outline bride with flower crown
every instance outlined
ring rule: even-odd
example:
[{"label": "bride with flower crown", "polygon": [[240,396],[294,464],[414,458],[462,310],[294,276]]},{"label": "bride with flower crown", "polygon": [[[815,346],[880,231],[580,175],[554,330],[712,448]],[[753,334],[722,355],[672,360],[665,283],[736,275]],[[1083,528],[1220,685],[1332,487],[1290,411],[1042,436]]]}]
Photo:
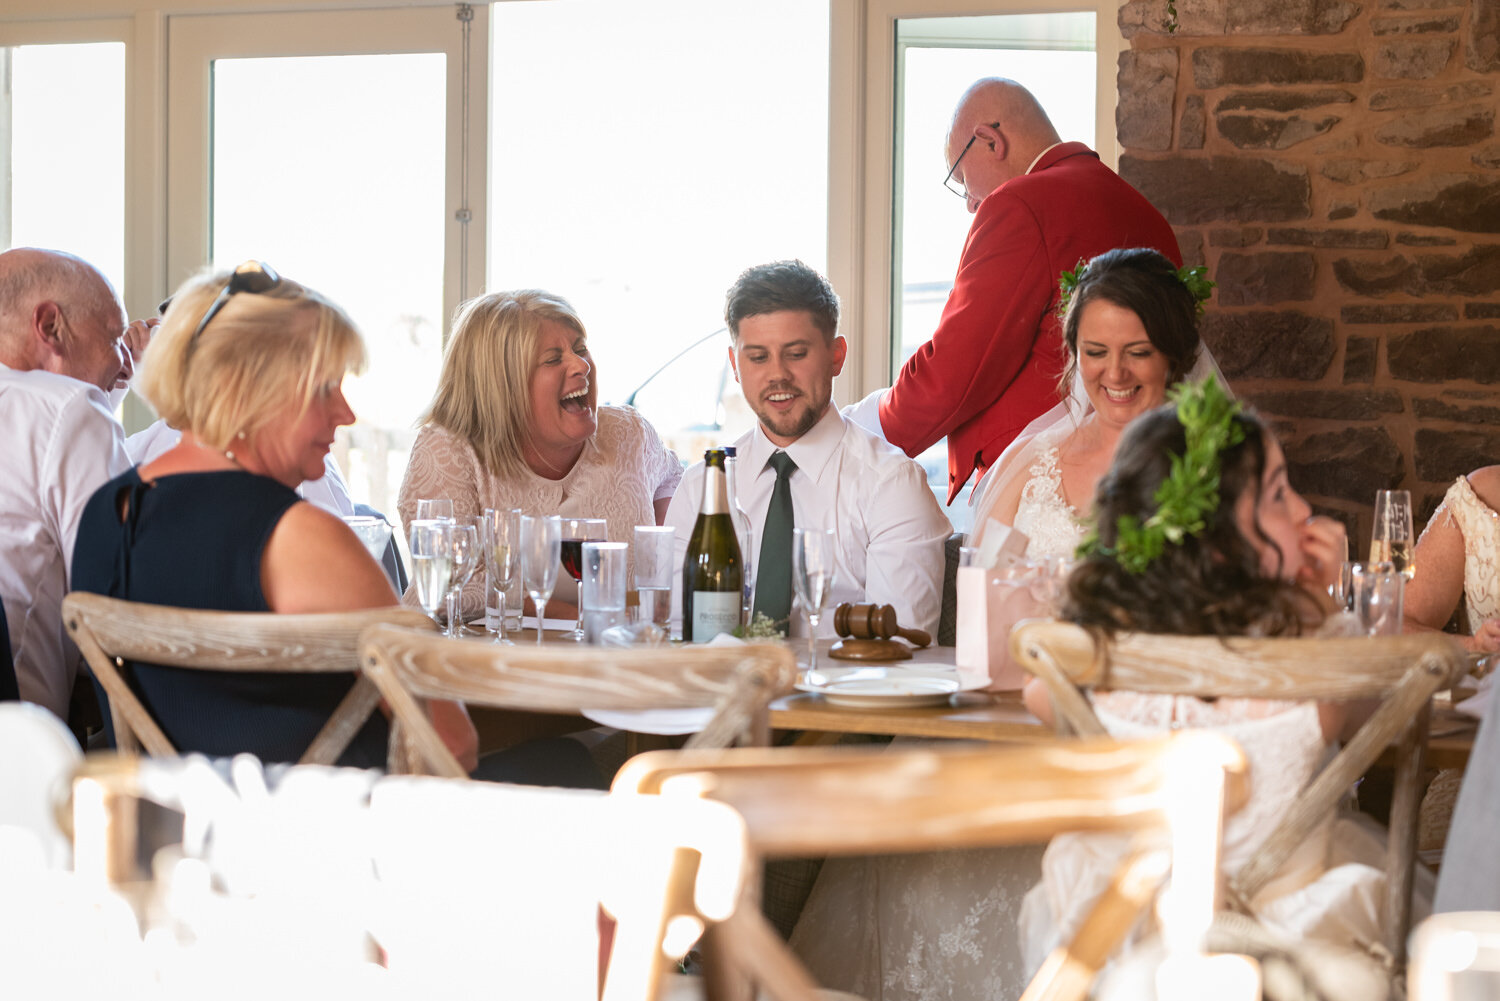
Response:
[{"label": "bride with flower crown", "polygon": [[[1071,362],[1063,383],[1073,386],[1070,398],[1032,423],[1007,450],[975,490],[975,546],[995,524],[1013,525],[1028,537],[1028,557],[1072,556],[1083,536],[1096,484],[1110,465],[1120,435],[1131,421],[1165,401],[1168,388],[1186,377],[1218,372],[1197,334],[1197,315],[1210,287],[1199,269],[1178,269],[1164,256],[1150,249],[1114,249],[1064,278],[1063,334]],[[1019,947],[1016,920],[1024,896],[1040,879],[1042,850],[1041,846],[830,861],[825,865],[790,942],[823,986],[859,993],[870,1001],[937,1001],[1017,996],[1032,972]]]}]

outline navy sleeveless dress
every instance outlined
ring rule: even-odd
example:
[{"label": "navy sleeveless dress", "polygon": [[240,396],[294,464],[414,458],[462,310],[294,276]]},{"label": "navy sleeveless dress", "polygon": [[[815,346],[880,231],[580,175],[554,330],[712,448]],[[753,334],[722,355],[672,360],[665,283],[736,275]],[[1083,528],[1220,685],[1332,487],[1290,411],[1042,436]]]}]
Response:
[{"label": "navy sleeveless dress", "polygon": [[[269,612],[260,581],[261,556],[275,526],[299,497],[293,490],[269,478],[237,470],[173,474],[145,484],[133,468],[101,487],[90,499],[81,517],[71,571],[71,589],[140,602],[194,609],[242,612]],[[167,737],[182,753],[197,752],[216,757],[248,752],[267,762],[294,762],[300,757],[353,684],[355,675],[201,671],[129,662],[124,675]],[[355,738],[339,763],[361,767],[384,767],[389,725],[377,711]],[[95,682],[111,747],[115,740],[105,694]]]}]

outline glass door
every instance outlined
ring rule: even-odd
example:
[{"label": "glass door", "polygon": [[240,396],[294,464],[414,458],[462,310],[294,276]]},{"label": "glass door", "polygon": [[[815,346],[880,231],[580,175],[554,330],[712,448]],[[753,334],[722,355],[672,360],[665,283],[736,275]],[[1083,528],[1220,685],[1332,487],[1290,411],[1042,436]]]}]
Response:
[{"label": "glass door", "polygon": [[346,309],[365,335],[371,361],[366,374],[348,380],[344,389],[359,419],[335,448],[355,498],[391,515],[417,420],[435,388],[447,320],[462,297],[480,290],[484,225],[482,180],[466,192],[467,177],[483,178],[482,169],[463,172],[463,108],[483,126],[484,94],[465,90],[464,33],[468,27],[470,71],[484,81],[485,10],[473,10],[471,23],[455,20],[454,7],[393,11],[174,17],[169,21],[169,185],[168,276],[174,285],[207,264],[222,269],[254,257],[328,296]]}]

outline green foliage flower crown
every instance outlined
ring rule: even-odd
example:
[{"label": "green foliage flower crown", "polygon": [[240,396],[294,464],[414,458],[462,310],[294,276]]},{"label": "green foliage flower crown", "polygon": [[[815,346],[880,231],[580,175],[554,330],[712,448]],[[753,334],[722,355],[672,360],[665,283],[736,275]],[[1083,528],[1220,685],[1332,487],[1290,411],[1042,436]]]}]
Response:
[{"label": "green foliage flower crown", "polygon": [[1180,545],[1186,538],[1199,535],[1206,529],[1206,519],[1219,509],[1220,459],[1222,451],[1245,440],[1243,427],[1234,419],[1242,410],[1212,375],[1197,383],[1180,383],[1169,390],[1169,398],[1176,404],[1177,418],[1185,430],[1186,449],[1183,455],[1172,455],[1170,473],[1153,494],[1157,510],[1143,522],[1132,515],[1121,515],[1116,521],[1116,539],[1113,547],[1104,546],[1099,540],[1097,526],[1078,548],[1080,558],[1098,553],[1114,559],[1127,572],[1139,575],[1163,552],[1167,544]]},{"label": "green foliage flower crown", "polygon": [[[1207,278],[1207,267],[1201,266],[1179,268],[1175,273],[1176,277],[1188,290],[1194,298],[1196,315],[1201,317],[1204,312],[1204,305],[1216,283]],[[1090,262],[1080,259],[1074,270],[1062,272],[1059,279],[1060,299],[1056,314],[1060,320],[1064,318],[1078,286],[1087,273]]]}]

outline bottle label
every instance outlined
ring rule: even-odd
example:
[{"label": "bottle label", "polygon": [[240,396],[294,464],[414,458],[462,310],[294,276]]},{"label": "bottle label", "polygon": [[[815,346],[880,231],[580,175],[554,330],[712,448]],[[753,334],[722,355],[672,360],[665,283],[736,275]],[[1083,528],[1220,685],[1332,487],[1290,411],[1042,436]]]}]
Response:
[{"label": "bottle label", "polygon": [[693,596],[693,613],[691,634],[695,643],[706,643],[721,633],[732,633],[740,625],[741,605],[741,595],[739,591],[723,592],[694,591]]}]

